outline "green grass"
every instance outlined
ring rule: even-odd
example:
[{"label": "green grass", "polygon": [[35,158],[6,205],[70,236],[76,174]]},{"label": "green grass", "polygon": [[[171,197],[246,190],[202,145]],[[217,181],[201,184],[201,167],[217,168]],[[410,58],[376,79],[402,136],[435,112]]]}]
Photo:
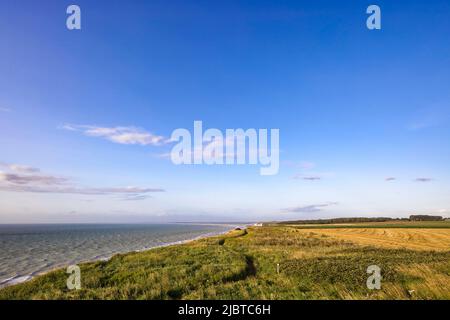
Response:
[{"label": "green grass", "polygon": [[[53,271],[28,282],[0,290],[0,299],[412,299],[450,299],[450,251],[442,252],[366,247],[288,226],[272,226],[232,232],[224,236],[208,238],[185,244],[155,249],[143,252],[117,255],[108,261],[81,264],[82,290],[68,290],[66,286],[67,274],[62,270]],[[381,267],[383,277],[381,290],[370,290],[366,288],[367,267],[374,264]],[[280,267],[280,274],[276,272],[278,263]]]}]

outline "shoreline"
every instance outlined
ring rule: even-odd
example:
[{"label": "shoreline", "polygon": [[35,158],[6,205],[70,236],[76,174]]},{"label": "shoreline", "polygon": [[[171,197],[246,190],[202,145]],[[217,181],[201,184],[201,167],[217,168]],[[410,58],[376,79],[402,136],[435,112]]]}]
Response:
[{"label": "shoreline", "polygon": [[[247,227],[252,224],[245,224],[241,225],[235,224],[206,224],[209,225],[213,225],[217,226],[230,227],[226,229],[228,230],[214,232],[210,232],[196,237],[148,247],[141,249],[127,251],[121,252],[117,252],[109,256],[99,256],[89,259],[81,260],[75,263],[75,262],[71,265],[79,264],[96,262],[101,261],[108,261],[118,254],[127,254],[143,252],[155,249],[160,248],[184,244],[203,239],[216,236],[222,235],[228,233],[236,228],[241,227],[244,225]],[[19,275],[5,279],[0,282],[0,290],[9,287],[21,284],[32,280],[37,277],[44,275],[57,270],[66,268],[72,264],[63,263],[61,264],[52,266],[49,270],[38,271],[25,275]],[[190,223],[196,225],[205,225],[200,223],[200,224]]]},{"label": "shoreline", "polygon": [[[388,223],[384,231],[375,230],[379,236],[374,238],[372,230],[362,225],[355,238],[353,229],[347,232],[355,239],[367,239],[367,242],[354,241],[340,237],[340,228],[325,236],[320,231],[299,229],[294,226],[273,226],[259,227],[255,224],[245,226],[241,223],[239,232],[232,228],[208,229],[203,233],[177,239],[182,241],[174,241],[165,248],[137,253],[131,253],[117,256],[107,262],[97,262],[80,265],[83,273],[84,290],[67,290],[66,283],[69,276],[63,268],[25,283],[8,287],[0,291],[0,300],[192,300],[238,300],[255,301],[268,299],[279,300],[411,300],[450,299],[450,276],[447,271],[450,266],[450,228],[440,231],[424,228],[423,230],[390,228]],[[366,286],[369,275],[367,268],[382,262],[383,285],[381,290],[374,291]],[[394,247],[379,240],[387,236],[402,248]],[[447,249],[440,252],[433,250],[439,245]],[[429,249],[418,251],[417,244]]]}]

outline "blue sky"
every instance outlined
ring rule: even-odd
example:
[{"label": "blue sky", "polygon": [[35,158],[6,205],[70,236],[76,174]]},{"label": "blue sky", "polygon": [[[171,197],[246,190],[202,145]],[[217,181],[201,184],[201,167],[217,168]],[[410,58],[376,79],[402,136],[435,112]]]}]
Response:
[{"label": "blue sky", "polygon": [[[450,212],[450,89],[450,4],[446,1],[375,1],[41,1],[17,1],[0,6],[0,223],[71,222],[127,222],[259,220],[348,216],[406,216],[410,214],[437,213],[448,216]],[[152,137],[169,137],[176,128],[192,129],[194,120],[202,120],[206,128],[280,128],[280,170],[276,176],[260,176],[258,166],[175,166],[164,155],[170,152],[171,144],[135,144],[111,142],[111,129],[121,127]],[[66,27],[66,7],[74,2],[82,11],[82,30],[69,31]],[[379,4],[382,14],[382,30],[366,29],[366,8],[371,4]],[[94,136],[86,134],[87,128],[109,130],[110,135]],[[78,130],[67,130],[69,124]]]}]

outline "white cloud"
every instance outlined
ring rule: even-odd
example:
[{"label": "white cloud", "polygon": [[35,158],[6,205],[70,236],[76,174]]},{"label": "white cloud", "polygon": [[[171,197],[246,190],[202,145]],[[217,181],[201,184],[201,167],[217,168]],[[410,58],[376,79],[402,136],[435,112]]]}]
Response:
[{"label": "white cloud", "polygon": [[309,213],[322,211],[324,207],[325,208],[331,206],[338,205],[338,203],[336,202],[326,202],[328,203],[315,204],[311,205],[294,207],[283,209],[283,212],[296,213]]},{"label": "white cloud", "polygon": [[125,201],[138,201],[145,200],[150,198],[152,197],[148,195],[136,194],[130,194],[132,195],[127,195],[122,199]]},{"label": "white cloud", "polygon": [[36,185],[16,185],[18,184],[2,185],[0,184],[0,191],[19,192],[42,193],[69,194],[88,195],[126,195],[132,197],[141,197],[148,193],[159,192],[165,192],[164,189],[149,188],[131,187],[105,188],[80,187],[74,186],[60,186],[54,185],[50,186]]},{"label": "white cloud", "polygon": [[292,178],[297,180],[316,181],[322,180],[326,178],[333,177],[335,174],[332,172],[319,172],[315,170],[312,170],[317,167],[316,163],[309,161],[302,161],[300,162],[288,162],[287,164],[295,168],[299,168],[301,172],[293,175]]},{"label": "white cloud", "polygon": [[4,181],[16,185],[36,184],[45,185],[60,185],[66,183],[68,179],[60,177],[53,176],[47,175],[26,175],[11,173],[0,172],[0,181]]},{"label": "white cloud", "polygon": [[6,172],[0,171],[0,191],[19,192],[42,193],[70,194],[89,195],[119,195],[126,196],[128,200],[141,200],[148,196],[149,193],[160,192],[165,192],[165,190],[160,188],[145,188],[133,186],[123,187],[89,187],[79,186],[75,184],[68,178],[46,174],[41,174],[39,169],[26,166],[8,165],[0,162],[0,165],[5,166],[11,170],[22,171],[20,172]]},{"label": "white cloud", "polygon": [[319,175],[311,175],[297,174],[292,178],[295,179],[301,179],[311,181],[317,181],[322,179],[323,178]]},{"label": "white cloud", "polygon": [[17,164],[0,163],[0,166],[7,168],[15,172],[24,173],[36,173],[40,171],[38,168],[36,168],[29,166]]},{"label": "white cloud", "polygon": [[[222,138],[215,138],[210,141],[202,141],[202,146],[195,146],[188,150],[182,150],[186,152],[185,156],[193,161],[204,161],[206,162],[220,159],[225,162],[231,161],[234,162],[238,159],[256,158],[262,154],[270,154],[266,148],[250,146],[247,142],[242,147],[238,145],[238,142],[234,136],[226,136]],[[164,159],[171,159],[171,153],[162,153],[154,156]],[[278,151],[278,149],[271,149],[271,152]],[[182,151],[180,155],[182,155]]]},{"label": "white cloud", "polygon": [[87,136],[103,138],[112,142],[120,144],[143,145],[153,145],[155,146],[165,144],[169,142],[164,136],[155,135],[141,128],[120,126],[116,127],[104,127],[85,125],[75,125],[67,124],[61,127],[66,130],[81,132]]},{"label": "white cloud", "polygon": [[415,181],[418,182],[430,182],[434,180],[431,178],[423,177],[419,177],[421,178],[416,178]]}]

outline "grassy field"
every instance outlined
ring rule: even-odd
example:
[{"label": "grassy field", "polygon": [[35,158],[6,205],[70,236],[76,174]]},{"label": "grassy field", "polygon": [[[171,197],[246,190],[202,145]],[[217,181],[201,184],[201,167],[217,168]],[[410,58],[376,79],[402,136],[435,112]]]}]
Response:
[{"label": "grassy field", "polygon": [[[82,289],[69,291],[66,287],[67,274],[62,270],[54,271],[25,283],[0,290],[0,299],[450,299],[450,230],[448,222],[418,223],[402,223],[401,227],[377,224],[375,228],[369,224],[325,227],[277,225],[250,228],[231,232],[224,236],[208,238],[185,244],[115,256],[109,261],[80,264]],[[367,268],[371,265],[379,265],[383,278],[380,290],[370,290],[366,288]]]},{"label": "grassy field", "polygon": [[313,228],[309,231],[343,240],[350,241],[354,243],[369,246],[373,246],[385,248],[402,248],[414,250],[425,250],[448,251],[450,248],[450,229],[424,229],[414,228],[410,229],[404,228],[400,229],[394,228],[355,228],[315,229]]}]

